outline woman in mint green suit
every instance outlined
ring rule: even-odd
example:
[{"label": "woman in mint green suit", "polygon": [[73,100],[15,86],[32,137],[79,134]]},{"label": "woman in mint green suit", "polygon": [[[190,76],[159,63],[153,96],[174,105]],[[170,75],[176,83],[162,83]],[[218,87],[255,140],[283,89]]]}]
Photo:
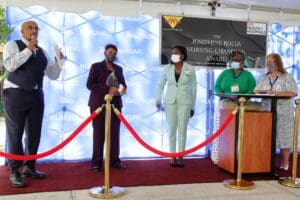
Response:
[{"label": "woman in mint green suit", "polygon": [[[175,46],[172,50],[171,60],[172,64],[166,66],[163,74],[160,80],[157,91],[156,105],[159,110],[161,107],[161,99],[165,86],[167,85],[166,92],[164,96],[164,103],[166,114],[166,118],[168,123],[169,129],[169,138],[170,152],[180,152],[185,150],[186,143],[187,127],[190,116],[191,118],[194,114],[194,109],[196,97],[196,77],[194,67],[186,62],[187,56],[187,52],[185,47],[181,46]],[[173,167],[183,167],[184,165],[182,157],[172,158],[170,166]]]}]

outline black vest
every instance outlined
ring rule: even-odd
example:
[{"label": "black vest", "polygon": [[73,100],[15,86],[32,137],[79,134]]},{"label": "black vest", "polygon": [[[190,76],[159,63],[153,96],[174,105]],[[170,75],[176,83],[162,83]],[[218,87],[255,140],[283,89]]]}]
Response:
[{"label": "black vest", "polygon": [[[33,53],[32,55],[27,61],[16,70],[13,72],[9,72],[8,75],[7,79],[11,82],[17,85],[21,88],[29,91],[33,90],[36,85],[38,85],[38,89],[42,89],[43,85],[43,81],[44,71],[46,69],[47,63],[47,59],[44,54],[41,48],[39,46],[38,48],[35,55]],[[27,47],[22,40],[16,40],[16,44],[18,45],[19,51],[23,50]]]}]

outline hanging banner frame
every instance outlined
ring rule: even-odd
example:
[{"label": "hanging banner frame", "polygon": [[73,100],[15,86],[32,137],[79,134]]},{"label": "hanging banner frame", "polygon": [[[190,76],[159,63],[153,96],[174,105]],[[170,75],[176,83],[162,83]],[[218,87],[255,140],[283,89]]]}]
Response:
[{"label": "hanging banner frame", "polygon": [[187,49],[189,63],[195,66],[215,68],[224,68],[229,59],[228,55],[233,51],[239,50],[245,53],[245,65],[249,68],[264,68],[264,63],[266,54],[267,42],[267,23],[263,22],[234,21],[227,19],[203,18],[192,17],[173,15],[166,15],[162,14],[160,17],[160,23],[161,27],[160,32],[160,50],[161,59],[160,64],[164,65],[170,63],[170,56],[172,48],[177,45],[185,46]]}]

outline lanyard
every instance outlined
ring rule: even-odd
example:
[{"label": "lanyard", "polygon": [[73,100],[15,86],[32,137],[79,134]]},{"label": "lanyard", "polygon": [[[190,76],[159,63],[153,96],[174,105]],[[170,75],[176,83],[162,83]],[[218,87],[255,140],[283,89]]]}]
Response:
[{"label": "lanyard", "polygon": [[232,71],[234,80],[235,80],[241,75],[242,71],[236,74],[236,73],[233,72],[235,71]]},{"label": "lanyard", "polygon": [[273,87],[273,86],[277,80],[278,78],[278,76],[276,76],[276,78],[272,81],[270,77],[268,77],[269,79],[269,83],[271,87],[271,91]]}]

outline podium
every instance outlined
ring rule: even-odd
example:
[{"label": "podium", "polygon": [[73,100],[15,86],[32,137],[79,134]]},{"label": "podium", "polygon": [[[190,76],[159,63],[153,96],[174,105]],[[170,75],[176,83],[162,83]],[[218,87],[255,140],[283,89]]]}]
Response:
[{"label": "podium", "polygon": [[[242,173],[248,173],[271,172],[271,157],[272,135],[272,112],[263,112],[247,110],[246,109],[244,117],[244,135],[242,155],[243,156]],[[237,157],[238,127],[238,116],[236,116],[224,130],[222,134],[219,137],[219,161],[218,166],[223,169],[232,173],[236,173]],[[220,112],[220,123],[223,123],[227,117],[231,114],[232,110],[228,109],[221,109]]]},{"label": "podium", "polygon": [[[254,98],[266,98],[271,99],[271,109],[269,112],[248,110],[246,109],[244,117],[244,131],[242,155],[243,156],[242,173],[269,173],[274,174],[275,164],[276,142],[276,114],[277,98],[286,98],[286,97],[270,95],[259,95],[237,94],[215,94],[222,98],[229,98],[238,104],[238,100],[241,96],[247,99]],[[239,118],[238,115],[231,121],[219,137],[219,159],[218,166],[227,171],[235,174],[237,170],[237,154],[238,134]],[[233,109],[225,109],[220,109],[220,125],[229,116]]]}]

